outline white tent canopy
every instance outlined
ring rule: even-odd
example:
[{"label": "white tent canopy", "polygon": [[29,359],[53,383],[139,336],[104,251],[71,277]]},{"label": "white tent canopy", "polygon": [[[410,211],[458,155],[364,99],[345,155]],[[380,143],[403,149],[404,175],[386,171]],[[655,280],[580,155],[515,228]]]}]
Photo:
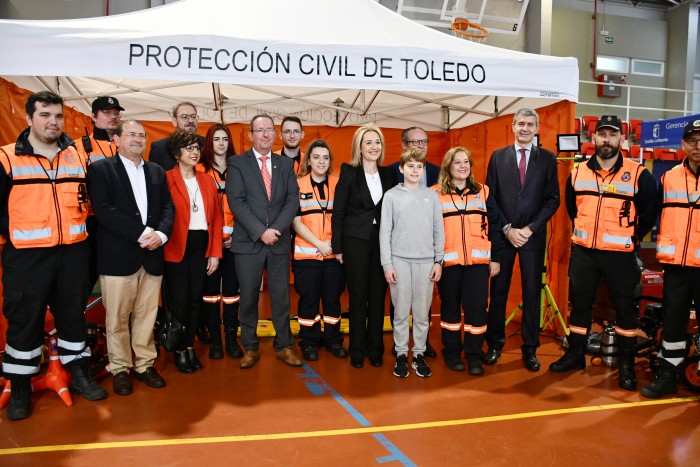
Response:
[{"label": "white tent canopy", "polygon": [[69,104],[88,114],[93,97],[108,94],[119,98],[129,117],[151,120],[168,120],[167,112],[177,100],[194,101],[203,119],[243,123],[260,110],[276,115],[296,114],[307,123],[335,126],[354,125],[373,120],[386,127],[403,127],[415,123],[434,130],[465,126],[524,107],[538,107],[564,99],[576,102],[578,98],[578,65],[576,59],[536,55],[490,47],[449,36],[410,21],[371,0],[184,0],[164,6],[123,15],[76,20],[32,21],[0,20],[0,34],[5,43],[0,75],[32,91],[48,89],[60,92]]}]

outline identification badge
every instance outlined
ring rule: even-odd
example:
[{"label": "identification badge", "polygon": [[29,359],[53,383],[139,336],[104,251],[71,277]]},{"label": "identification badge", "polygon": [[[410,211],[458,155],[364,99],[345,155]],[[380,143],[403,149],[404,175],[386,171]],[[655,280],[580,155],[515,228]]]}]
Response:
[{"label": "identification badge", "polygon": [[300,193],[300,198],[301,200],[305,200],[313,198],[313,193]]},{"label": "identification badge", "polygon": [[617,187],[613,184],[605,184],[607,185],[603,185],[603,192],[610,193],[615,192],[617,191]]}]

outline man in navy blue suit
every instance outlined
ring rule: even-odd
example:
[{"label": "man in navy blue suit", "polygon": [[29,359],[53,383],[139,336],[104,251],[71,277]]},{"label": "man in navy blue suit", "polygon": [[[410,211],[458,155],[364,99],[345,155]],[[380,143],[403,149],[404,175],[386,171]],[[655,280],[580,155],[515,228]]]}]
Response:
[{"label": "man in navy blue suit", "polygon": [[519,260],[522,290],[522,357],[525,367],[532,372],[539,371],[541,365],[535,356],[539,343],[541,276],[543,271],[546,246],[547,223],[557,210],[560,203],[560,193],[557,172],[557,164],[554,154],[533,144],[534,137],[538,132],[539,118],[536,112],[530,109],[520,109],[514,115],[512,129],[515,136],[514,144],[496,151],[492,154],[488,165],[486,182],[499,207],[504,225],[498,226],[506,238],[502,255],[500,274],[491,279],[490,298],[486,336],[488,348],[484,363],[488,365],[495,365],[505,344],[505,311],[516,253]]}]

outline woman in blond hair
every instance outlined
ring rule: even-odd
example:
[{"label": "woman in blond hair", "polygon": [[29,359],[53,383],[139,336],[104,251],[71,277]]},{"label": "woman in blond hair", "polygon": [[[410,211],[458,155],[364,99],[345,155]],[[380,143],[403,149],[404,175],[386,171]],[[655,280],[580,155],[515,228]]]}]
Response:
[{"label": "woman in blond hair", "polygon": [[380,129],[371,123],[358,128],[353,138],[351,163],[342,165],[336,190],[332,223],[332,248],[337,260],[343,264],[349,293],[349,351],[351,366],[361,368],[364,364],[364,358],[368,357],[371,365],[378,367],[383,364],[383,336],[384,308],[387,285],[380,260],[379,235],[382,201],[385,192],[397,184],[393,168],[380,166],[384,159],[384,137]]}]

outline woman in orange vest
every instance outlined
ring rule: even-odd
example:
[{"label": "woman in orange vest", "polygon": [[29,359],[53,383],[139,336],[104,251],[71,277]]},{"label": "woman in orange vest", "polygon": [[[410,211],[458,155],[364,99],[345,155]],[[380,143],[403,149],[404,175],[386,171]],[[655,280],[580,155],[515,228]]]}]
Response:
[{"label": "woman in orange vest", "polygon": [[202,317],[199,321],[207,326],[211,337],[209,353],[209,358],[216,359],[223,358],[220,303],[223,302],[223,320],[225,332],[225,350],[231,358],[242,358],[243,352],[237,341],[239,300],[239,284],[234,261],[234,254],[230,251],[234,224],[234,218],[229,206],[225,190],[227,162],[235,153],[230,130],[224,125],[217,123],[208,129],[205,139],[205,146],[202,150],[201,161],[197,168],[210,175],[216,183],[221,211],[223,215],[223,256],[218,268],[214,273],[206,277],[204,285]]},{"label": "woman in orange vest", "polygon": [[[331,174],[333,159],[331,151],[327,143],[322,140],[314,140],[302,158],[298,177],[300,209],[292,224],[296,234],[295,238],[292,263],[295,281],[295,289],[299,295],[298,314],[300,346],[305,360],[312,361],[318,360],[318,347],[323,344],[332,355],[338,358],[344,358],[348,355],[346,350],[342,345],[343,339],[340,329],[340,297],[345,285],[343,270],[332,251],[331,242],[332,235],[331,222],[335,193],[338,177]],[[320,302],[323,302],[323,315],[320,311]],[[323,320],[323,336],[321,332],[321,320]]]},{"label": "woman in orange vest", "polygon": [[164,249],[164,279],[167,299],[173,318],[185,326],[185,334],[175,347],[175,364],[180,372],[188,374],[202,369],[201,363],[195,355],[193,346],[201,305],[205,275],[212,275],[217,269],[222,253],[222,239],[223,219],[216,185],[210,175],[194,170],[200,159],[199,141],[196,134],[178,130],[171,135],[166,144],[168,152],[176,162],[175,167],[166,173],[168,185],[175,208],[175,216],[172,234]]},{"label": "woman in orange vest", "polygon": [[[437,283],[441,301],[441,320],[443,353],[447,367],[454,371],[462,371],[466,368],[460,357],[463,351],[468,361],[468,370],[470,375],[482,375],[484,354],[482,349],[487,323],[487,311],[489,278],[499,274],[500,236],[495,234],[501,229],[499,211],[486,186],[476,182],[472,170],[472,159],[469,151],[462,147],[454,147],[446,153],[442,163],[437,185],[433,187],[438,193],[442,210],[445,233],[444,265],[441,280]],[[460,304],[464,312],[464,322],[462,326]],[[465,334],[462,342],[462,327]]]}]

